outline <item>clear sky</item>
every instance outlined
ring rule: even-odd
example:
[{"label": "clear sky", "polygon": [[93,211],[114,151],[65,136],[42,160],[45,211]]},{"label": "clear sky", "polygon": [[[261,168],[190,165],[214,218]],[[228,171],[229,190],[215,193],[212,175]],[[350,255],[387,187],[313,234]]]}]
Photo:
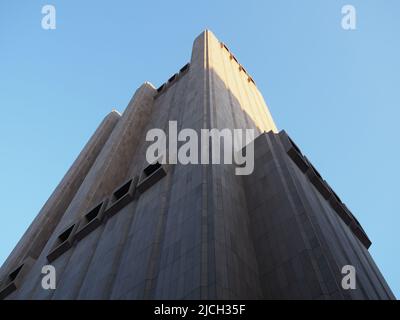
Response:
[{"label": "clear sky", "polygon": [[[400,298],[400,223],[399,186],[400,48],[400,0],[340,0],[211,1],[40,1],[0,0],[0,7],[0,196],[0,264],[6,258],[74,160],[103,117],[113,108],[123,111],[136,88],[145,81],[160,85],[189,60],[193,40],[205,28],[212,30],[220,40],[225,42],[253,77],[267,102],[279,129],[286,129],[359,220],[373,242],[370,251],[396,296]],[[346,4],[354,5],[357,15],[357,30],[347,32],[341,28],[341,7]],[[42,30],[41,25],[41,9],[44,4],[56,5],[56,30]]]}]

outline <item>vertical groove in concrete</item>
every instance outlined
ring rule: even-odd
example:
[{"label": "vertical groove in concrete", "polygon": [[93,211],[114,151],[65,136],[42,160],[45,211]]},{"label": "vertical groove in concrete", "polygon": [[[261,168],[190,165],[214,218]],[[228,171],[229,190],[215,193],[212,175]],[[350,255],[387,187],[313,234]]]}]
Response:
[{"label": "vertical groove in concrete", "polygon": [[[156,230],[147,267],[147,271],[146,282],[143,295],[144,299],[152,299],[156,298],[156,290],[161,264],[162,249],[164,248],[168,216],[169,211],[173,180],[175,169],[180,164],[170,164],[167,176],[165,179],[162,193],[160,195],[160,212],[157,224],[157,230]],[[178,133],[182,128],[182,119],[183,111],[181,110],[182,106],[182,100],[185,95],[181,93],[180,87],[186,87],[182,81],[178,81],[169,89],[172,96],[169,100],[169,104],[167,114],[164,120],[164,128],[167,129],[170,121],[177,121],[177,127]],[[171,276],[174,277],[178,275],[174,274]],[[170,153],[168,149],[166,153]]]},{"label": "vertical groove in concrete", "polygon": [[[212,174],[209,166],[202,166],[202,198],[201,221],[201,273],[200,277],[201,289],[200,294],[202,299],[210,298],[210,294],[212,294],[207,286],[216,286],[216,283],[210,283],[209,279],[212,273],[215,278],[215,266],[208,262],[210,261],[215,261],[215,256],[213,260],[210,255],[215,255],[215,251],[210,247],[212,242],[209,239],[210,230],[209,225],[213,223],[210,212],[214,211],[213,210],[210,203],[212,192],[212,188],[210,175]],[[202,45],[202,57],[203,64],[202,66],[203,70],[202,74],[203,78],[203,106],[203,123],[202,128],[206,129],[211,128],[210,91],[209,57],[208,38],[208,31],[204,31],[201,37]],[[216,298],[216,292],[211,297]]]},{"label": "vertical groove in concrete", "polygon": [[[210,203],[212,207],[213,213],[210,217],[213,228],[212,242],[215,247],[215,255],[217,298],[222,299],[239,299],[243,297],[260,297],[260,292],[257,282],[257,263],[251,256],[254,252],[252,240],[247,231],[247,227],[249,223],[247,215],[242,215],[245,210],[245,201],[237,202],[238,199],[244,199],[244,190],[240,178],[235,176],[235,166],[223,165],[215,165],[210,168],[211,175],[210,180]],[[255,125],[249,110],[249,104],[238,100],[239,93],[230,86],[230,77],[227,76],[225,64],[236,64],[237,70],[231,70],[233,74],[239,73],[238,65],[230,60],[223,52],[219,42],[213,34],[209,31],[208,44],[210,82],[208,91],[210,104],[209,108],[211,117],[210,122],[210,128],[223,129],[240,129],[251,128],[260,133],[260,125]],[[246,126],[246,121],[242,121],[240,127],[231,114],[243,114],[250,126]],[[240,276],[238,269],[247,277],[242,281],[237,281]]]},{"label": "vertical groove in concrete", "polygon": [[12,268],[16,267],[25,257],[30,256],[37,259],[43,248],[77,191],[97,157],[118,121],[121,115],[114,111],[105,117],[74,162],[34,220],[10,255],[4,263],[1,269],[0,276],[1,277]]},{"label": "vertical groove in concrete", "polygon": [[[157,236],[156,242],[160,242],[154,252],[153,265],[150,269],[153,273],[149,287],[150,291],[145,294],[145,298],[155,299],[159,298],[159,288],[165,286],[165,281],[160,283],[160,274],[163,267],[162,263],[163,253],[168,249],[169,241],[172,237],[173,231],[169,229],[171,224],[177,229],[176,222],[172,217],[173,211],[171,208],[171,196],[174,190],[173,183],[177,183],[178,177],[175,171],[183,169],[180,163],[170,166],[164,192],[166,196],[162,209],[162,213],[160,219],[161,225],[161,229]],[[164,127],[167,128],[169,120],[176,120],[178,132],[186,127],[186,123],[184,119],[187,111],[186,106],[187,93],[190,82],[188,78],[184,81],[179,81],[175,85],[173,98],[171,98],[169,110]],[[172,290],[171,297],[178,299],[182,295],[185,279],[181,275],[183,263],[180,262],[180,268],[172,274],[170,281],[178,288],[176,290]],[[181,243],[180,235],[176,234],[174,243]],[[178,251],[182,253],[182,245],[180,245]],[[191,71],[189,68],[189,72],[184,77],[188,77]]]},{"label": "vertical groove in concrete", "polygon": [[[209,179],[208,183],[209,195],[209,213],[213,212],[208,218],[210,221],[209,225],[213,227],[211,240],[214,247],[216,275],[215,274],[216,294],[216,299],[230,299],[231,292],[229,268],[229,259],[230,253],[226,245],[228,241],[227,236],[227,227],[225,224],[225,215],[223,209],[223,204],[221,166],[217,164],[209,166]],[[208,96],[209,123],[209,128],[222,129],[231,127],[228,122],[224,123],[221,118],[223,113],[222,109],[224,106],[224,95],[226,92],[225,80],[220,69],[220,62],[218,56],[219,43],[213,33],[208,30],[207,37],[207,46],[209,81],[208,86],[209,98]]]}]

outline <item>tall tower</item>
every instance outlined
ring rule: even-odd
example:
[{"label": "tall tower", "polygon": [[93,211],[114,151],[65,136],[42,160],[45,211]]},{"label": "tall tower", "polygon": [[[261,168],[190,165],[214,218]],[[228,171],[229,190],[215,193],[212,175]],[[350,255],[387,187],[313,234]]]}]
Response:
[{"label": "tall tower", "polygon": [[[278,132],[262,96],[252,78],[225,45],[209,31],[204,31],[194,41],[191,60],[158,89],[146,82],[135,93],[123,114],[113,111],[103,121],[4,264],[0,271],[0,298],[7,299],[394,299],[392,293],[368,252],[370,241],[357,220],[284,131]],[[177,121],[178,129],[191,128],[200,134],[200,129],[255,129],[254,173],[246,176],[235,175],[236,164],[171,164],[147,163],[146,158],[146,132],[157,127],[168,133],[169,121]],[[43,265],[54,265],[57,278],[56,290],[45,290],[41,285]],[[349,265],[356,269],[356,289],[345,290],[342,286],[342,268]]]}]

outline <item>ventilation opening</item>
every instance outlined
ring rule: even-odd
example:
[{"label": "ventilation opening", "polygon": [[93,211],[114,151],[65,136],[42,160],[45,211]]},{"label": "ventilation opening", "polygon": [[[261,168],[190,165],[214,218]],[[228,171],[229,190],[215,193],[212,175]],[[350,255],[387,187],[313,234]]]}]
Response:
[{"label": "ventilation opening", "polygon": [[331,191],[334,196],[339,203],[343,203],[342,202],[340,198],[333,190],[332,188]]},{"label": "ventilation opening", "polygon": [[184,72],[189,68],[190,64],[188,63],[180,69],[181,74],[183,72]]},{"label": "ventilation opening", "polygon": [[232,53],[230,56],[230,59],[232,59],[237,63],[239,64],[238,60],[236,58]]},{"label": "ventilation opening", "polygon": [[156,183],[161,179],[166,176],[166,168],[158,161],[154,163],[149,165],[143,169],[140,179],[140,181],[137,188],[140,193],[142,193]]},{"label": "ventilation opening", "polygon": [[87,221],[88,222],[89,222],[95,219],[98,215],[100,211],[102,204],[102,203],[100,204],[95,208],[85,215],[85,217]]},{"label": "ventilation opening", "polygon": [[318,178],[322,179],[322,176],[321,175],[315,167],[310,163],[310,167],[311,167],[315,174]]},{"label": "ventilation opening", "polygon": [[302,153],[300,149],[288,135],[288,138],[293,147],[298,153],[302,154]]},{"label": "ventilation opening", "polygon": [[57,237],[57,239],[54,244],[52,250],[47,256],[47,260],[50,262],[56,259],[57,258],[69,249],[72,245],[71,241],[74,231],[76,224],[74,224],[70,226]]},{"label": "ventilation opening", "polygon": [[129,192],[130,184],[131,186],[132,181],[129,181],[120,188],[114,193],[114,196],[116,201],[120,199]]},{"label": "ventilation opening", "polygon": [[23,264],[20,266],[15,270],[11,273],[10,272],[9,277],[10,281],[14,281],[17,277],[23,267]]},{"label": "ventilation opening", "polygon": [[158,94],[159,93],[164,89],[165,85],[166,84],[164,84],[160,86],[157,90]]},{"label": "ventilation opening", "polygon": [[168,79],[169,84],[170,83],[174,81],[176,79],[177,75],[178,74],[174,74],[171,78]]},{"label": "ventilation opening", "polygon": [[351,212],[344,203],[343,205],[347,210],[349,214],[356,224],[364,231],[362,228],[360,223],[357,219]]},{"label": "ventilation opening", "polygon": [[150,165],[145,168],[144,171],[145,176],[148,177],[156,171],[161,167],[161,164],[157,162],[158,163],[152,164]]},{"label": "ventilation opening", "polygon": [[70,227],[66,230],[60,235],[59,234],[58,240],[59,238],[60,243],[62,243],[68,240],[69,236],[70,236],[73,229],[74,225]]}]

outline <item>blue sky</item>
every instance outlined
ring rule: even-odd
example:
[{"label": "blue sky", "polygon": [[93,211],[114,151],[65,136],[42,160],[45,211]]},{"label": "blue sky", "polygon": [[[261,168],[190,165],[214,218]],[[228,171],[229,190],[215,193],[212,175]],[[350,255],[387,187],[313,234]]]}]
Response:
[{"label": "blue sky", "polygon": [[[0,264],[5,259],[65,173],[103,117],[113,108],[123,111],[136,88],[145,81],[160,85],[189,60],[193,40],[203,29],[210,29],[228,45],[255,80],[269,106],[278,128],[285,128],[360,221],[373,243],[370,251],[396,296],[400,297],[400,265],[399,166],[400,160],[398,124],[400,113],[400,18],[400,2],[396,0],[340,0],[214,1],[6,1],[0,1],[0,142]],[[41,7],[46,4],[54,4],[57,11],[57,30],[46,31],[41,28]],[[341,27],[341,7],[351,3],[357,11],[357,31],[344,31]]]}]

